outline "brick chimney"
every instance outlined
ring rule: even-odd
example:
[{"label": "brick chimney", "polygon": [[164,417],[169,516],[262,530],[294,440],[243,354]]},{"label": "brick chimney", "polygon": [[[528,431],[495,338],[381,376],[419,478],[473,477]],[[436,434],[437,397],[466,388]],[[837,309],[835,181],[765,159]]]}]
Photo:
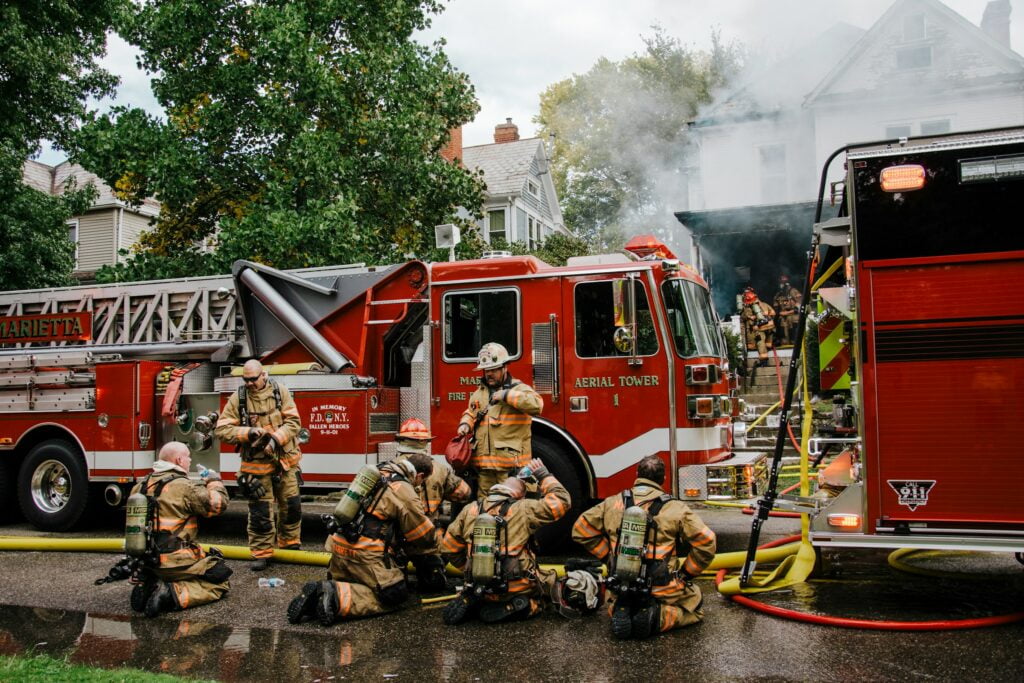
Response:
[{"label": "brick chimney", "polygon": [[440,156],[453,164],[458,158],[460,165],[463,154],[463,150],[462,125],[449,130],[449,142],[440,149]]},{"label": "brick chimney", "polygon": [[512,123],[512,118],[506,118],[506,123],[495,125],[494,140],[495,144],[517,141],[519,140],[518,126]]},{"label": "brick chimney", "polygon": [[982,30],[996,42],[1008,48],[1010,47],[1010,17],[1011,9],[1010,0],[991,0],[986,6],[981,23]]}]

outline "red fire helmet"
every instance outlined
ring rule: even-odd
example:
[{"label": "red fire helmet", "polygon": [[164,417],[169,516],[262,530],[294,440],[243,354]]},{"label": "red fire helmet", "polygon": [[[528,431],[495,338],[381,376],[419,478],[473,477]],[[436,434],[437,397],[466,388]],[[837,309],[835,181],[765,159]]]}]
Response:
[{"label": "red fire helmet", "polygon": [[743,304],[751,304],[758,300],[757,294],[751,289],[744,292],[743,297]]},{"label": "red fire helmet", "polygon": [[430,440],[434,439],[424,422],[417,418],[410,418],[403,422],[398,433],[398,438],[414,440]]}]

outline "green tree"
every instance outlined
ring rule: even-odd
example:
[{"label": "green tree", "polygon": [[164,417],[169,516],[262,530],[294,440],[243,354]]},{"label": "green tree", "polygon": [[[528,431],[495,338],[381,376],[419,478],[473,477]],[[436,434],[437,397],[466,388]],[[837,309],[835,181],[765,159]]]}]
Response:
[{"label": "green tree", "polygon": [[480,179],[437,155],[453,128],[471,119],[478,109],[469,79],[454,69],[443,52],[443,41],[426,47],[411,39],[443,7],[438,0],[210,0],[154,0],[138,4],[122,31],[141,50],[141,64],[153,76],[153,90],[167,117],[155,117],[135,108],[119,108],[85,126],[78,137],[77,159],[107,181],[122,198],[133,203],[154,195],[163,205],[154,227],[140,239],[142,251],[126,265],[105,271],[105,279],[143,278],[224,272],[236,258],[247,258],[285,269],[358,261],[377,263],[431,250],[434,225],[453,221],[460,205],[474,211],[483,203]]},{"label": "green tree", "polygon": [[86,210],[93,196],[91,188],[65,187],[63,196],[54,197],[23,184],[22,168],[26,159],[39,152],[41,141],[47,140],[62,148],[67,145],[71,133],[86,114],[86,98],[110,95],[117,79],[97,66],[97,59],[105,53],[105,35],[123,6],[120,0],[22,0],[0,2],[0,199],[0,241],[5,247],[0,253],[0,289],[30,288],[70,284],[75,246],[68,240],[67,218]]},{"label": "green tree", "polygon": [[711,51],[693,50],[655,27],[653,35],[644,39],[645,50],[618,62],[602,58],[585,73],[553,84],[541,96],[538,122],[541,136],[554,134],[553,175],[567,225],[599,251],[616,250],[632,235],[651,232],[667,239],[678,226],[671,212],[679,209],[687,188],[685,168],[689,142],[688,123],[741,66],[744,52],[740,45],[723,43],[718,32],[713,30]]}]

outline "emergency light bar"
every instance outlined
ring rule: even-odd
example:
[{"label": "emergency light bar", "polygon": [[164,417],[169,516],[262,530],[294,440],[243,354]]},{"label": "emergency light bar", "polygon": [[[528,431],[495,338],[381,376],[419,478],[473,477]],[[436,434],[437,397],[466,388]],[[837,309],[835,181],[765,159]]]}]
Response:
[{"label": "emergency light bar", "polygon": [[960,183],[968,183],[987,182],[1024,177],[1024,156],[1020,155],[1005,156],[966,160],[960,161]]},{"label": "emergency light bar", "polygon": [[888,192],[895,192],[910,191],[920,189],[925,185],[925,169],[920,165],[898,165],[884,168],[880,174],[881,190]]}]

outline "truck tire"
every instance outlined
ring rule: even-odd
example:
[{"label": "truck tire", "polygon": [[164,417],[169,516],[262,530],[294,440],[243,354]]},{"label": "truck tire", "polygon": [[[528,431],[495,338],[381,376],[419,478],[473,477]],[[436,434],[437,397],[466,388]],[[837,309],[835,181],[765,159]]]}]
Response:
[{"label": "truck tire", "polygon": [[536,538],[542,553],[562,553],[570,551],[572,545],[571,528],[588,503],[586,499],[585,488],[576,469],[563,449],[552,440],[542,436],[534,436],[532,440],[533,456],[541,459],[550,472],[568,491],[572,502],[569,512],[560,520],[537,531]]},{"label": "truck tire", "polygon": [[65,531],[71,528],[79,521],[89,501],[90,488],[84,459],[74,446],[60,438],[41,442],[32,448],[21,465],[18,480],[18,498],[21,509],[27,520],[35,526],[45,531]]},{"label": "truck tire", "polygon": [[5,522],[15,517],[16,509],[15,500],[16,502],[15,488],[17,471],[11,459],[11,454],[5,454],[0,457],[0,521]]}]

